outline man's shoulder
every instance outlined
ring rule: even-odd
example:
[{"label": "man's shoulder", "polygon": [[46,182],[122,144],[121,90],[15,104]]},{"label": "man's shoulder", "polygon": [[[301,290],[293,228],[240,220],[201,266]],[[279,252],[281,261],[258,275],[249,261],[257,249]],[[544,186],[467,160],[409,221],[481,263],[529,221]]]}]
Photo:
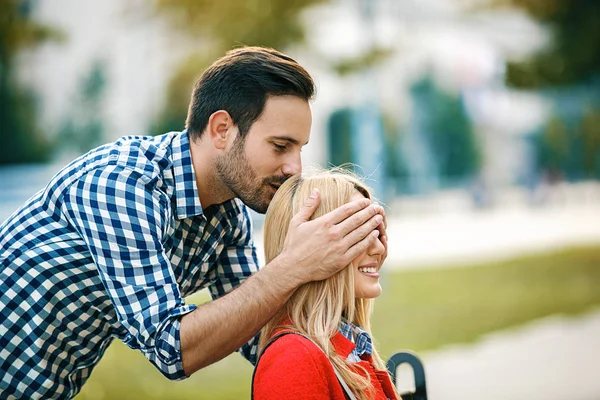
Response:
[{"label": "man's shoulder", "polygon": [[121,137],[114,141],[98,147],[90,151],[71,163],[70,168],[84,173],[99,169],[132,171],[149,179],[153,178],[172,165],[172,143],[180,132],[172,132],[157,136],[131,135]]},{"label": "man's shoulder", "polygon": [[148,165],[155,164],[163,169],[172,164],[171,156],[173,152],[172,143],[179,133],[177,132],[171,132],[157,136],[124,136],[115,141],[110,147],[108,158],[118,164],[136,169],[148,169]]},{"label": "man's shoulder", "polygon": [[160,136],[123,136],[113,142],[108,143],[95,148],[75,159],[59,171],[51,180],[48,186],[52,191],[59,190],[63,191],[77,181],[83,179],[99,180],[108,185],[120,173],[134,174],[138,176],[139,183],[144,185],[151,181],[156,180],[159,175],[172,164],[173,155],[170,146],[177,139],[178,132],[171,132]]}]

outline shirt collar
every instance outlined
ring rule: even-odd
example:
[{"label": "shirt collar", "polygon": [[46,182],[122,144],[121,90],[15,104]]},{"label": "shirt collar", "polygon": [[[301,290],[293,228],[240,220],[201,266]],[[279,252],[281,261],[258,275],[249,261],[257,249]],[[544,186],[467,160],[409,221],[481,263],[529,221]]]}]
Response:
[{"label": "shirt collar", "polygon": [[197,188],[195,173],[193,166],[187,129],[174,136],[172,143],[172,150],[173,170],[175,182],[176,213],[177,219],[182,219],[202,214],[203,212]]},{"label": "shirt collar", "polygon": [[371,355],[373,349],[372,340],[368,332],[356,325],[348,322],[342,321],[340,325],[339,332],[347,339],[354,343],[355,347],[352,351],[348,358],[354,361],[360,361],[362,355]]},{"label": "shirt collar", "polygon": [[[330,339],[336,351],[340,356],[345,357],[352,362],[357,362],[361,361],[360,356],[365,355],[371,356],[373,350],[372,339],[368,332],[354,324],[342,321],[338,330],[338,334]],[[294,325],[291,319],[286,318],[275,331],[273,335],[289,330]]]}]

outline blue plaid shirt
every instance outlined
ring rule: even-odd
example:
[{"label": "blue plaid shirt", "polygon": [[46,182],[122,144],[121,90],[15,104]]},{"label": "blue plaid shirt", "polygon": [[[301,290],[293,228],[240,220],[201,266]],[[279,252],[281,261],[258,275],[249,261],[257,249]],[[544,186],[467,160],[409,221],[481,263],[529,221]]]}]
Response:
[{"label": "blue plaid shirt", "polygon": [[[75,160],[56,175],[49,184],[0,226],[0,393],[2,398],[70,398],[76,395],[113,339],[118,337],[131,348],[138,349],[169,379],[184,379],[180,349],[180,318],[197,307],[185,304],[183,297],[208,286],[214,299],[229,292],[257,270],[257,257],[251,234],[251,220],[247,209],[237,198],[203,210],[199,200],[187,133],[172,132],[158,137],[124,137],[114,143],[100,147]],[[245,357],[254,362],[256,351],[256,339],[239,349]]]}]

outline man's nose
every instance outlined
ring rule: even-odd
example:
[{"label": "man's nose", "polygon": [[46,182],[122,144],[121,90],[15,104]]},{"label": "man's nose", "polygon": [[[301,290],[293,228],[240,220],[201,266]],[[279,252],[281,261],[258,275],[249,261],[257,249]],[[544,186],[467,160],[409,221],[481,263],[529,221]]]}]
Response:
[{"label": "man's nose", "polygon": [[302,163],[299,151],[297,154],[290,155],[290,156],[282,167],[282,173],[289,176],[298,174],[302,172]]}]

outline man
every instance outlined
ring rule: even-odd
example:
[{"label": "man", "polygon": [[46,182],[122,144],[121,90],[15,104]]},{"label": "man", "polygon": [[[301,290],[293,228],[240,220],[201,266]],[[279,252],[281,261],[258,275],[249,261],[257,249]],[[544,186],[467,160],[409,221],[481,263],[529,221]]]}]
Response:
[{"label": "man", "polygon": [[[292,175],[301,172],[300,150],[309,140],[311,113],[308,102],[314,95],[314,84],[308,73],[292,59],[271,49],[249,47],[231,51],[205,71],[194,88],[184,132],[174,132],[156,137],[125,137],[87,153],[60,171],[48,184],[0,227],[0,392],[4,398],[70,398],[76,395],[114,337],[139,350],[169,379],[181,379],[239,349],[252,362],[256,355],[254,336],[300,284],[326,278],[341,269],[384,231],[382,208],[365,200],[354,202],[318,219],[308,221],[320,200],[316,190],[293,220],[282,255],[258,271],[247,206],[263,214],[280,184]],[[183,297],[208,286],[215,301],[198,307],[185,304]]]}]

